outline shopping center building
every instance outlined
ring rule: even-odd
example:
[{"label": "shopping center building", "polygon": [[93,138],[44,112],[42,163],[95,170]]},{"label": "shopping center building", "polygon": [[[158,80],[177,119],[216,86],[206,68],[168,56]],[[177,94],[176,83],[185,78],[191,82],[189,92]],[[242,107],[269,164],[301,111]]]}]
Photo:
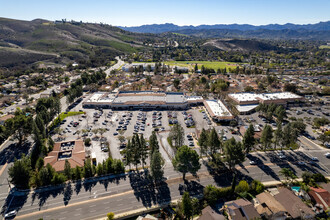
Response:
[{"label": "shopping center building", "polygon": [[248,114],[254,111],[257,106],[261,103],[266,104],[275,104],[287,106],[289,104],[300,102],[304,100],[304,98],[303,97],[290,92],[279,92],[277,93],[263,93],[259,94],[255,93],[237,93],[229,94],[228,97],[235,102],[236,106],[236,108],[240,113],[241,114]]},{"label": "shopping center building", "polygon": [[91,95],[88,100],[82,103],[84,108],[94,108],[98,107],[103,108],[110,108],[114,110],[141,110],[139,109],[148,110],[181,110],[190,108],[192,106],[203,105],[203,98],[198,96],[187,96],[183,93],[177,92],[165,92],[143,91],[120,91],[116,93],[108,93],[98,92]]}]

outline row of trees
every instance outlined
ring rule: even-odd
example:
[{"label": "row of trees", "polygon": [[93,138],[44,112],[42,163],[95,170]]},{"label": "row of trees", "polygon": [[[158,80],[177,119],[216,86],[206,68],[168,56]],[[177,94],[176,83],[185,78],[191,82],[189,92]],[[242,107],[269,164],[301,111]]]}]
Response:
[{"label": "row of trees", "polygon": [[[76,98],[81,96],[83,93],[83,86],[86,85],[94,85],[99,84],[99,83],[104,81],[106,77],[106,73],[102,70],[98,70],[100,71],[94,72],[90,74],[86,72],[82,73],[80,78],[75,81],[73,84],[72,82],[70,88],[65,91],[65,95],[67,96],[67,101],[68,103],[72,103]],[[96,87],[94,86],[93,86],[94,88]]]},{"label": "row of trees", "polygon": [[128,140],[127,146],[124,152],[126,162],[125,164],[129,166],[134,165],[138,170],[138,165],[141,164],[143,168],[147,163],[147,159],[149,156],[149,161],[151,176],[156,182],[162,180],[164,172],[163,169],[165,162],[161,155],[159,151],[159,146],[156,133],[154,131],[149,138],[149,149],[148,149],[146,140],[145,140],[143,135],[134,134],[132,138]]},{"label": "row of trees", "polygon": [[96,175],[100,176],[108,174],[117,174],[125,172],[124,166],[121,160],[109,158],[96,166],[92,164],[90,159],[87,159],[83,167],[76,166],[75,168],[71,168],[69,161],[65,159],[64,172],[56,172],[54,168],[50,164],[44,165],[44,160],[40,156],[35,165],[34,170],[32,167],[31,158],[23,155],[20,160],[15,160],[13,166],[9,168],[9,176],[11,177],[11,181],[17,188],[26,189],[30,187],[37,187],[44,186],[61,184],[68,180],[78,180],[82,178],[88,178],[92,177]]},{"label": "row of trees", "polygon": [[285,108],[281,105],[277,105],[272,103],[273,104],[264,104],[262,103],[257,106],[256,111],[259,111],[267,120],[271,121],[273,118],[273,116],[275,116],[277,121],[282,123],[284,119],[286,116],[286,112]]},{"label": "row of trees", "polygon": [[245,151],[243,146],[241,142],[237,141],[233,138],[230,139],[224,142],[219,137],[215,129],[214,127],[211,131],[207,131],[203,129],[200,135],[198,142],[201,148],[201,155],[205,154],[206,155],[210,154],[214,162],[216,160],[216,156],[218,152],[222,152],[225,156],[221,161],[226,162],[230,170],[233,170],[236,164],[238,164],[244,161],[245,159]]}]

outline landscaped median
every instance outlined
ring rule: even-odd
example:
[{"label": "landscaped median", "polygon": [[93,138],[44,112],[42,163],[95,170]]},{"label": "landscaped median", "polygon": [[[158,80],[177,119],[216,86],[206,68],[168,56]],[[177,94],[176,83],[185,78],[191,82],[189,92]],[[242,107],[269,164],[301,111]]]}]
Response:
[{"label": "landscaped median", "polygon": [[50,131],[54,129],[56,127],[67,117],[73,116],[81,114],[85,114],[85,112],[81,111],[82,112],[78,111],[80,112],[64,112],[60,113],[60,115],[55,119],[54,120],[52,124],[50,125],[49,129]]}]

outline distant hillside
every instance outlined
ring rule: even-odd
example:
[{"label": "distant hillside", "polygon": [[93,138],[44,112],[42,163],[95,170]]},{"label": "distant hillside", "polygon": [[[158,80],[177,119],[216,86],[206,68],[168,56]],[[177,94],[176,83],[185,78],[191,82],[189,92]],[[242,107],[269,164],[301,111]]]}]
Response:
[{"label": "distant hillside", "polygon": [[218,39],[214,40],[210,40],[206,42],[203,46],[206,47],[215,47],[221,50],[228,51],[265,51],[278,50],[279,48],[274,46],[267,43],[262,42],[254,40],[237,40],[239,39],[223,40]]},{"label": "distant hillside", "polygon": [[[97,64],[103,62],[125,52],[134,52],[143,47],[143,42],[157,37],[147,34],[140,34],[128,32],[112,26],[108,25],[75,22],[71,23],[68,22],[55,24],[50,21],[38,19],[31,21],[25,21],[2,18],[0,18],[0,66],[11,67],[21,62],[25,64],[30,64],[37,61],[48,60],[50,59],[57,63],[64,63],[72,61],[76,61],[89,62],[93,64]],[[16,56],[18,59],[11,59]]]},{"label": "distant hillside", "polygon": [[284,29],[282,30],[268,30],[264,29],[247,31],[233,30],[219,29],[199,30],[195,30],[188,29],[184,30],[178,31],[176,33],[184,34],[186,35],[205,38],[236,38],[245,39],[249,38],[268,39],[281,39],[285,40],[289,39],[300,40],[317,40],[330,41],[330,31],[311,31],[303,29],[293,30]]},{"label": "distant hillside", "polygon": [[164,24],[160,24],[144,25],[136,27],[119,27],[125,30],[140,33],[152,33],[175,32],[190,35],[205,37],[240,37],[244,38],[249,37],[273,39],[306,39],[329,40],[330,36],[330,21],[325,22],[320,22],[316,24],[312,24],[300,25],[290,23],[282,25],[277,24],[273,24],[257,26],[245,24],[234,24],[226,25],[222,24],[212,25],[186,26],[179,26],[172,24],[168,23]]}]

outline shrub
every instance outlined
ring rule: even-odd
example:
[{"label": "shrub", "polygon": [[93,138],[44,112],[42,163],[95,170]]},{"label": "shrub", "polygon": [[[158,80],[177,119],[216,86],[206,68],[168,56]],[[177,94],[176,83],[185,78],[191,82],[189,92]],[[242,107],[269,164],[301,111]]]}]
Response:
[{"label": "shrub", "polygon": [[235,193],[239,193],[248,192],[249,190],[249,184],[244,180],[240,181],[239,183],[235,188]]},{"label": "shrub", "polygon": [[250,192],[255,195],[259,194],[263,192],[265,188],[263,184],[259,181],[257,180],[253,180],[250,185]]},{"label": "shrub", "polygon": [[232,190],[231,192],[231,187],[225,187],[223,188],[219,188],[218,191],[218,198],[227,198],[231,196]]},{"label": "shrub", "polygon": [[114,218],[114,213],[112,212],[108,213],[107,214],[107,219],[109,220],[113,220]]},{"label": "shrub", "polygon": [[212,185],[209,185],[204,188],[204,198],[207,202],[208,204],[212,206],[215,205],[218,199],[219,193],[219,189]]},{"label": "shrub", "polygon": [[91,144],[91,139],[90,138],[86,138],[84,142],[84,143],[86,146],[90,146]]}]

